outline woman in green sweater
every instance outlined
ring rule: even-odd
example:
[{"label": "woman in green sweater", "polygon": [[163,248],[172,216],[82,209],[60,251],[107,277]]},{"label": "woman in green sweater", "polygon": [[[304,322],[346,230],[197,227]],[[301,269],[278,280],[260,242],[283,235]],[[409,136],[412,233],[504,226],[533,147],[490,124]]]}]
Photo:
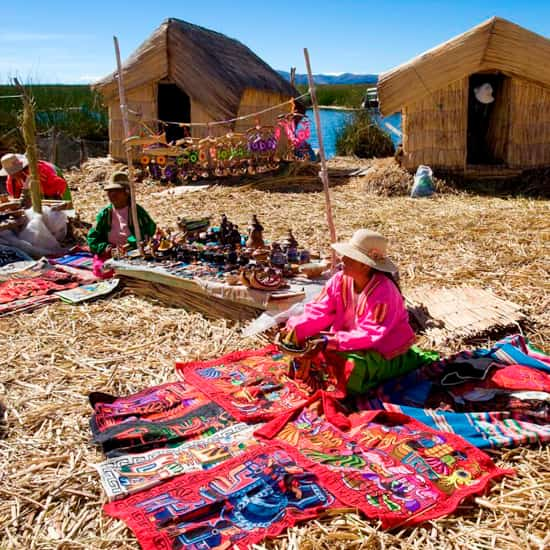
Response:
[{"label": "woman in green sweater", "polygon": [[[128,176],[123,172],[115,172],[104,189],[107,193],[110,203],[98,213],[95,224],[87,235],[88,244],[91,252],[103,259],[109,258],[114,248],[132,249],[137,247],[135,234],[130,205],[130,190]],[[146,240],[154,235],[156,228],[156,224],[147,212],[140,205],[136,205],[137,209],[137,216],[142,239]]]}]

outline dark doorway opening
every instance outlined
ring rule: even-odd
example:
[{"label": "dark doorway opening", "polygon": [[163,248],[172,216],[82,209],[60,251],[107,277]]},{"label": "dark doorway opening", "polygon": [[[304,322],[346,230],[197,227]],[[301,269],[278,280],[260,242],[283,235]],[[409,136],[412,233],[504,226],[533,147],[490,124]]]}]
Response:
[{"label": "dark doorway opening", "polygon": [[[188,95],[179,88],[176,84],[168,83],[159,83],[157,100],[158,108],[158,118],[163,121],[168,121],[182,123],[187,123],[191,122],[191,114],[190,99]],[[167,141],[170,142],[189,136],[189,128],[181,127],[171,124],[165,128]]]},{"label": "dark doorway opening", "polygon": [[478,73],[470,76],[469,81],[467,147],[467,164],[474,165],[505,165],[506,153],[508,138],[510,103],[510,79],[501,73]]}]

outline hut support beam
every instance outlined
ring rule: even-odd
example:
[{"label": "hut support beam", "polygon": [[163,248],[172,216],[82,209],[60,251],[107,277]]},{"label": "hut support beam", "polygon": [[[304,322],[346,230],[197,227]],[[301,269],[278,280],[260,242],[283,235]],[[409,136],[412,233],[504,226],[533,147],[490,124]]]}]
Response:
[{"label": "hut support beam", "polygon": [[[312,103],[319,145],[319,151],[321,162],[321,170],[320,175],[323,185],[325,200],[325,207],[327,222],[329,230],[331,243],[336,242],[336,232],[332,212],[328,173],[326,162],[318,102],[316,96],[316,90],[310,63],[308,49],[304,47],[304,54],[308,75],[309,89]],[[332,269],[336,269],[336,252],[331,248],[332,264]]]},{"label": "hut support beam", "polygon": [[[136,196],[134,183],[135,181],[132,154],[132,147],[129,143],[125,141],[125,147],[127,159],[129,180],[130,184],[131,212],[136,240],[138,244],[138,250],[142,248],[141,243],[142,239],[137,210]],[[128,112],[125,95],[123,79],[123,74],[118,40],[116,36],[113,37],[116,57],[119,95],[123,126],[125,136],[125,140],[130,137],[130,132],[128,118]]]}]

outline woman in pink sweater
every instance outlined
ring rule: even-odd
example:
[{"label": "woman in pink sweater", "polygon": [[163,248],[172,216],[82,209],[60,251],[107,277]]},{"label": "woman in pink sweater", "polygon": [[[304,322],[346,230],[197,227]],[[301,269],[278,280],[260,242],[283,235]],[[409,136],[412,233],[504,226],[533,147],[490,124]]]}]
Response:
[{"label": "woman in pink sweater", "polygon": [[413,346],[415,335],[410,325],[404,301],[393,275],[398,269],[387,256],[387,239],[375,232],[362,229],[355,232],[350,241],[331,245],[343,258],[343,270],[335,274],[327,283],[318,297],[306,306],[303,314],[290,318],[282,332],[282,340],[300,345],[311,339],[317,342],[314,353],[322,352],[325,361],[338,369],[340,381],[344,383],[346,392],[358,394],[374,387],[383,381],[409,371],[437,358],[436,354],[424,352]]}]

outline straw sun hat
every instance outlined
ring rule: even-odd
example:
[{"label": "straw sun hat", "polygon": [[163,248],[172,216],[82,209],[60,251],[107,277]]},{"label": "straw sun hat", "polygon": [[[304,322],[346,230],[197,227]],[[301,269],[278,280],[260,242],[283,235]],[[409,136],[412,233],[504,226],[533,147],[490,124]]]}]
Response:
[{"label": "straw sun hat", "polygon": [[127,173],[120,171],[113,173],[110,178],[109,182],[103,187],[104,191],[115,190],[125,190],[129,189],[129,181]]},{"label": "straw sun hat", "polygon": [[488,104],[493,103],[495,99],[492,94],[493,94],[493,89],[490,83],[485,83],[480,86],[475,88],[474,89],[474,94],[476,98],[480,103],[484,104]]},{"label": "straw sun hat", "polygon": [[28,166],[28,161],[25,155],[21,154],[8,153],[1,157],[0,161],[2,168],[0,171],[0,176],[10,176],[15,174],[19,172]]},{"label": "straw sun hat", "polygon": [[365,264],[377,270],[390,273],[394,273],[398,272],[397,266],[388,258],[387,253],[388,242],[386,238],[377,232],[365,229],[360,229],[355,232],[349,241],[331,244],[332,248],[341,256],[345,256]]}]

